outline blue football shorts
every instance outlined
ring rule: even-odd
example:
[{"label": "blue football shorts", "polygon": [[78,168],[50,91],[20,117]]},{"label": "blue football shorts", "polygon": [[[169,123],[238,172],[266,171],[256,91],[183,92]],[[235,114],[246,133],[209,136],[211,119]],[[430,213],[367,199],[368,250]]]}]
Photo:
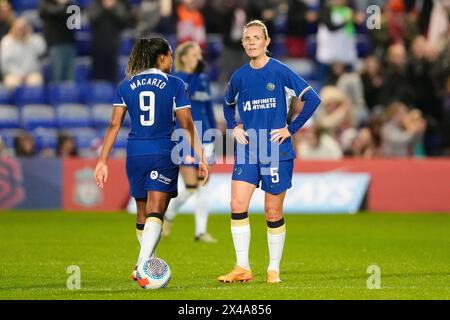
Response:
[{"label": "blue football shorts", "polygon": [[126,171],[130,188],[130,194],[132,197],[140,199],[147,198],[147,191],[156,191],[169,193],[171,197],[176,197],[178,193],[177,189],[179,169],[179,165],[173,162],[170,155],[141,155],[137,156],[130,156],[126,158]]},{"label": "blue football shorts", "polygon": [[236,164],[235,162],[232,178],[232,180],[239,181],[244,181],[259,187],[261,181],[261,189],[272,194],[279,194],[292,187],[293,166],[294,160],[290,159],[291,160],[284,160],[279,162],[277,166],[274,166],[270,164]]}]

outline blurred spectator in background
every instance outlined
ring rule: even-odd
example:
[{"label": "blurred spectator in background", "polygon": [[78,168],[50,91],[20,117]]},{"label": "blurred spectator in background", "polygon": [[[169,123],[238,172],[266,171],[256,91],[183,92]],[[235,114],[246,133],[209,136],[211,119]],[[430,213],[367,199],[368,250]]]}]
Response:
[{"label": "blurred spectator in background", "polygon": [[387,121],[383,126],[381,130],[382,140],[382,151],[384,156],[391,157],[405,157],[413,155],[414,146],[421,141],[426,125],[425,121],[421,116],[418,110],[409,111],[407,106],[403,103],[399,102],[394,102],[387,108]]},{"label": "blurred spectator in background", "polygon": [[353,71],[351,67],[339,62],[334,62],[331,66],[328,84],[336,86],[350,101],[352,105],[352,114],[358,124],[366,122],[368,116],[368,112],[364,96],[364,87],[359,73]]},{"label": "blurred spectator in background", "polygon": [[247,57],[242,49],[242,31],[247,22],[248,19],[244,4],[244,0],[225,0],[224,2],[225,10],[223,15],[222,30],[222,35],[224,47],[220,57],[220,61],[219,62],[221,70],[219,81],[222,88],[225,89],[228,80],[231,76],[232,72],[247,62]]},{"label": "blurred spectator in background", "polygon": [[408,46],[415,37],[420,34],[420,29],[418,23],[418,17],[414,7],[414,1],[396,0],[389,0],[389,1],[386,7],[387,23],[388,21],[387,30],[388,30],[391,43],[399,43]]},{"label": "blurred spectator in background", "polygon": [[128,11],[127,5],[125,0],[94,0],[89,7],[88,12],[92,34],[92,73],[91,78],[94,80],[103,80],[113,82],[117,82],[118,63],[118,59],[121,40],[121,32],[125,27],[130,18]]},{"label": "blurred spectator in background", "polygon": [[407,69],[407,54],[404,45],[400,44],[392,44],[387,51],[387,65],[382,88],[381,101],[383,101],[384,105],[388,105],[392,102],[397,100],[411,106],[414,102],[414,89],[410,84]]},{"label": "blurred spectator in background", "polygon": [[356,136],[352,139],[349,149],[345,153],[346,156],[349,156],[369,159],[377,156],[378,152],[371,130],[367,127],[365,127],[356,132]]},{"label": "blurred spectator in background", "polygon": [[437,85],[432,74],[433,68],[433,64],[436,58],[436,55],[434,51],[423,36],[417,36],[413,41],[410,48],[410,57],[408,65],[408,74],[409,80],[414,90],[414,105],[422,110],[425,114],[430,115],[435,119],[439,119],[442,117],[439,102]]},{"label": "blurred spectator in background", "polygon": [[374,107],[379,105],[383,105],[383,101],[381,100],[381,96],[383,81],[383,74],[382,67],[381,63],[377,57],[373,56],[369,56],[364,60],[364,64],[361,73],[361,77],[363,85],[364,91],[364,97],[368,107],[371,112],[374,108]]},{"label": "blurred spectator in background", "polygon": [[442,38],[445,38],[447,33],[450,28],[450,1],[446,0],[433,0],[433,5],[429,22],[427,35],[427,39],[433,48],[439,48],[441,44]]},{"label": "blurred spectator in background", "polygon": [[12,26],[15,16],[13,11],[11,5],[8,0],[0,0],[0,39],[2,39],[9,31]]},{"label": "blurred spectator in background", "polygon": [[137,24],[136,29],[138,33],[139,37],[149,37],[151,33],[155,32],[161,20],[161,11],[160,0],[143,0],[139,6],[137,13]]},{"label": "blurred spectator in background", "polygon": [[300,141],[297,147],[297,153],[301,159],[314,160],[319,160],[332,159],[337,160],[342,158],[343,154],[338,142],[331,136],[322,128],[316,125],[311,126],[301,130],[300,137]]},{"label": "blurred spectator in background", "polygon": [[317,19],[317,14],[313,11],[308,10],[307,0],[287,0],[288,7],[286,41],[287,53],[289,57],[296,57],[303,58],[307,56],[306,43],[306,38],[308,31],[308,23],[314,23]]},{"label": "blurred spectator in background", "polygon": [[43,77],[41,73],[41,64],[39,58],[45,53],[46,47],[45,41],[40,35],[32,33],[32,29],[24,18],[17,18],[14,22],[8,34],[1,39],[0,48],[1,67],[5,86],[11,90],[23,84],[31,86],[40,85],[43,83]]},{"label": "blurred spectator in background", "polygon": [[349,100],[345,96],[342,91],[334,86],[324,86],[320,92],[321,105],[320,105],[315,114],[315,120],[318,125],[334,138],[340,141],[341,134],[347,129],[354,127],[354,122],[352,114],[352,106]]},{"label": "blurred spectator in background", "polygon": [[39,14],[43,23],[43,31],[45,39],[47,43],[51,72],[51,80],[57,82],[70,80],[74,80],[75,76],[74,67],[75,58],[77,53],[73,31],[67,27],[67,20],[72,13],[67,13],[67,7],[72,4],[71,0],[39,0]]},{"label": "blurred spectator in background", "polygon": [[59,157],[77,157],[78,155],[78,151],[76,146],[76,142],[73,136],[70,135],[65,133],[63,133],[58,136],[58,142],[57,146],[56,155]]},{"label": "blurred spectator in background", "polygon": [[14,144],[15,154],[16,157],[32,157],[36,155],[35,144],[34,138],[33,137],[30,133],[23,131],[16,136],[14,140]]},{"label": "blurred spectator in background", "polygon": [[329,66],[333,63],[340,62],[346,65],[353,65],[357,58],[355,22],[359,21],[363,19],[360,14],[356,15],[346,0],[329,0],[322,4],[320,9],[318,21],[317,46],[316,58],[319,63],[318,78],[323,81],[329,72]]},{"label": "blurred spectator in background", "polygon": [[0,157],[5,157],[9,156],[9,154],[7,146],[3,140],[1,136],[0,137]]},{"label": "blurred spectator in background", "polygon": [[204,49],[206,45],[206,31],[204,19],[202,13],[198,9],[197,4],[195,0],[181,0],[180,5],[179,3],[176,10],[177,16],[177,38],[178,44],[182,43],[186,41],[192,41],[197,42]]}]

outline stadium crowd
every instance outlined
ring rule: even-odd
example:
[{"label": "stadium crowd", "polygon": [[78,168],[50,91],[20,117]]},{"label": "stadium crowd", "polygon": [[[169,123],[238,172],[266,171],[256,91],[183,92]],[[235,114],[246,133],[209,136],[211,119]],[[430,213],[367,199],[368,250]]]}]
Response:
[{"label": "stadium crowd", "polygon": [[[124,77],[127,59],[136,38],[158,35],[166,37],[173,47],[187,40],[195,40],[203,48],[207,64],[206,72],[213,82],[212,93],[218,127],[226,134],[222,111],[223,93],[231,72],[247,61],[241,46],[241,29],[251,19],[263,19],[267,24],[272,41],[269,48],[271,55],[284,61],[310,83],[320,94],[322,102],[315,115],[294,138],[299,158],[309,159],[338,159],[342,157],[414,157],[450,155],[450,2],[443,0],[370,0],[358,1],[336,0],[95,0],[0,0],[0,66],[1,70],[0,105],[0,156],[36,157],[95,156],[111,114],[111,104],[117,83]],[[125,131],[120,133],[114,152],[115,156],[124,156],[129,119],[125,119]],[[290,117],[294,117],[301,106],[293,105]]]}]

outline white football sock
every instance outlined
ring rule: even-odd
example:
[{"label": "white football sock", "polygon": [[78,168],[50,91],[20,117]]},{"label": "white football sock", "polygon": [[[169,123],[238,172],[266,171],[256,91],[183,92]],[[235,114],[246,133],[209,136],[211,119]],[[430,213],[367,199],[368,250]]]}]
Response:
[{"label": "white football sock", "polygon": [[155,254],[156,248],[158,244],[161,237],[162,225],[162,220],[156,217],[151,216],[147,218],[142,236],[141,245],[138,261],[138,265],[140,265],[147,259],[151,257]]},{"label": "white football sock", "polygon": [[282,256],[284,245],[286,233],[286,229],[283,218],[282,220],[282,224],[278,222],[278,226],[274,227],[270,227],[268,226],[267,230],[267,234],[269,254],[269,259],[270,259],[267,271],[271,270],[275,271],[279,273],[280,271],[280,264]]},{"label": "white football sock", "polygon": [[207,232],[207,226],[209,211],[208,213],[209,206],[208,185],[198,188],[196,194],[195,216],[195,236],[198,236]]},{"label": "white football sock", "polygon": [[250,232],[250,226],[248,217],[238,220],[232,219],[231,222],[231,231],[235,250],[236,254],[236,264],[241,267],[246,268],[244,269],[250,270],[249,258]]}]

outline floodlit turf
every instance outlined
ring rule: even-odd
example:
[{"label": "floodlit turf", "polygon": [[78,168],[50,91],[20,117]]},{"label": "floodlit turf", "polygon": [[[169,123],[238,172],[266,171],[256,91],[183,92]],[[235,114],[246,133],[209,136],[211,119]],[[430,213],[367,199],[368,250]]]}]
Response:
[{"label": "floodlit turf", "polygon": [[[450,215],[397,215],[375,214],[341,215],[290,215],[286,216],[287,236],[282,264],[282,283],[269,285],[264,282],[268,258],[265,220],[262,215],[250,215],[252,235],[250,256],[254,279],[250,284],[221,284],[215,280],[218,275],[230,271],[235,260],[228,215],[214,215],[210,217],[210,232],[220,240],[216,245],[193,242],[193,215],[179,215],[175,221],[172,236],[162,239],[157,254],[171,265],[173,276],[168,288],[159,290],[143,290],[129,278],[138,254],[138,243],[135,236],[134,216],[124,213],[99,213],[23,212],[0,212],[0,299],[450,299]],[[67,268],[72,265],[79,266],[81,271],[81,290],[73,291],[66,289]],[[368,277],[367,268],[373,264],[378,265],[381,271],[381,289],[368,290],[366,286]]]}]

